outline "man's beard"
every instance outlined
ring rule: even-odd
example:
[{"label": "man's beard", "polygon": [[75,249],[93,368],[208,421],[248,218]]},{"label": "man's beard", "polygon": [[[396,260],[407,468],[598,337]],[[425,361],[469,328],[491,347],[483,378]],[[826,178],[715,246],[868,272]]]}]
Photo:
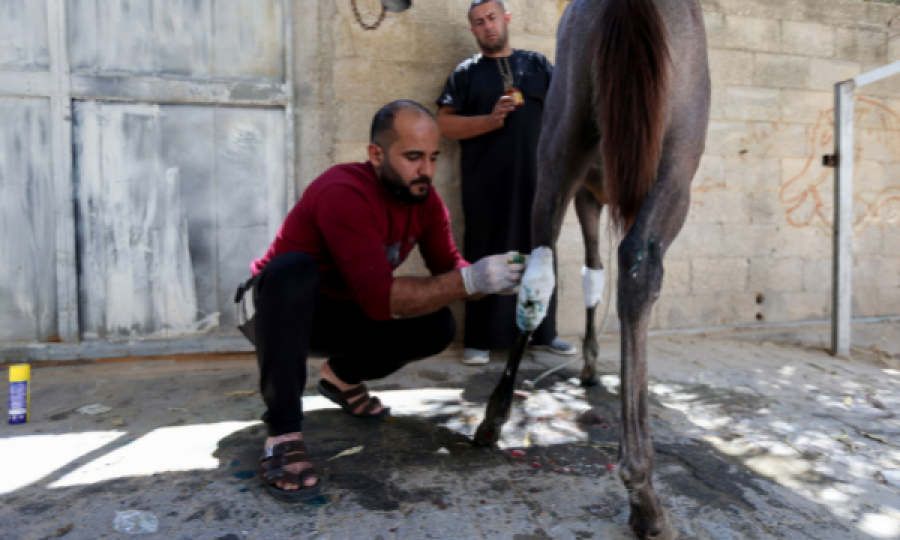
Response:
[{"label": "man's beard", "polygon": [[[400,175],[390,164],[386,156],[382,169],[381,179],[384,186],[391,195],[400,202],[404,204],[414,205],[424,203],[427,198],[431,188],[432,180],[426,176],[421,176],[413,180],[409,186],[404,183]],[[429,186],[423,195],[416,195],[412,190],[414,186],[422,184]]]},{"label": "man's beard", "polygon": [[508,33],[506,29],[504,29],[500,32],[498,32],[498,38],[495,46],[491,46],[481,40],[477,40],[479,46],[484,54],[495,54],[501,52],[506,46],[508,42]]}]

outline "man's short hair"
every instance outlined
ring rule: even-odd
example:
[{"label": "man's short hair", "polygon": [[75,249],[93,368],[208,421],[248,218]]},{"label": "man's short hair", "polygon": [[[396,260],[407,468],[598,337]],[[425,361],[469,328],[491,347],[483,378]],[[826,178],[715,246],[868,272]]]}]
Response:
[{"label": "man's short hair", "polygon": [[374,115],[371,127],[370,136],[370,142],[379,145],[382,149],[386,150],[398,139],[394,126],[394,122],[397,116],[401,111],[408,110],[423,115],[427,116],[436,122],[437,121],[433,113],[417,102],[410,100],[396,100],[384,106]]},{"label": "man's short hair", "polygon": [[471,13],[473,9],[477,7],[488,3],[493,2],[497,3],[501,9],[505,14],[506,10],[507,12],[504,0],[473,0],[467,12],[467,15],[471,23]]}]

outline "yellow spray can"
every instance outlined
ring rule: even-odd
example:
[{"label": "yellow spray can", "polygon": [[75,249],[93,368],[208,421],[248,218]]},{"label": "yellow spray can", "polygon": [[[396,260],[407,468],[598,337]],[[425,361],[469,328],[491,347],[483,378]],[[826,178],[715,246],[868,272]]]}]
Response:
[{"label": "yellow spray can", "polygon": [[10,384],[9,393],[9,424],[22,424],[28,422],[30,402],[30,365],[26,364],[10,365],[9,374],[9,380]]}]

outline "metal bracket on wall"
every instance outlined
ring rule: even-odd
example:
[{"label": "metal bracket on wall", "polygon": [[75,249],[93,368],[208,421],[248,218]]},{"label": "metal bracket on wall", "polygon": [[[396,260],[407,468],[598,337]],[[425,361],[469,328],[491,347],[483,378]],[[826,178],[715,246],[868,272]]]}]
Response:
[{"label": "metal bracket on wall", "polygon": [[382,4],[387,11],[392,12],[398,13],[406,10],[410,8],[412,4],[412,0],[381,0]]},{"label": "metal bracket on wall", "polygon": [[827,154],[822,156],[823,157],[822,162],[822,166],[829,168],[834,168],[838,166],[838,160],[836,154]]},{"label": "metal bracket on wall", "polygon": [[368,24],[363,21],[358,8],[357,0],[351,0],[351,4],[355,18],[360,25],[365,30],[374,30],[378,28],[385,18],[388,11],[398,13],[406,10],[410,8],[412,4],[412,0],[381,0],[382,8],[381,12],[377,20],[372,24]]}]

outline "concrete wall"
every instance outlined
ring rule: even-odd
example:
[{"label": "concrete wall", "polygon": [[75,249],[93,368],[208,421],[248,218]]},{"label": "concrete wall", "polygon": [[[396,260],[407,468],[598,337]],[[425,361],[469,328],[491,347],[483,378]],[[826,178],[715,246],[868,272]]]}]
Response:
[{"label": "concrete wall", "polygon": [[[900,15],[899,7],[832,0],[776,1],[704,1],[713,85],[712,117],[704,159],[693,184],[693,208],[680,239],[673,245],[664,294],[656,308],[656,327],[669,328],[824,319],[830,314],[830,299],[833,172],[821,166],[822,155],[833,152],[833,83],[900,59],[900,34],[889,23]],[[900,95],[900,76],[859,93],[857,105],[854,252],[854,317],[900,315]]]},{"label": "concrete wall", "polygon": [[[692,186],[692,209],[684,229],[667,256],[665,286],[652,320],[654,329],[678,329],[826,319],[830,309],[832,170],[821,168],[821,155],[832,151],[832,84],[900,58],[900,7],[834,0],[703,0],[713,84],[712,112],[706,154]],[[389,15],[378,30],[366,31],[355,20],[349,0],[322,2],[296,0],[297,178],[300,190],[329,164],[364,159],[370,118],[379,107],[392,99],[411,98],[432,107],[452,68],[477,50],[466,20],[467,0],[416,1],[410,11]],[[900,315],[900,81],[898,77],[861,92],[857,106],[857,157],[854,292],[854,316]],[[513,19],[510,34],[513,47],[535,50],[554,58],[556,24],[567,0],[507,0]],[[561,272],[559,325],[562,335],[582,332],[583,320],[580,279],[583,247],[575,214],[570,209],[560,243]],[[463,229],[459,190],[458,145],[445,139],[435,185],[451,209],[458,241]],[[377,19],[378,0],[358,0],[361,14],[368,23]],[[399,271],[404,274],[424,274],[422,262],[414,257]],[[602,251],[605,260],[610,238],[604,237]],[[615,309],[611,309],[611,325],[615,328]]]}]

